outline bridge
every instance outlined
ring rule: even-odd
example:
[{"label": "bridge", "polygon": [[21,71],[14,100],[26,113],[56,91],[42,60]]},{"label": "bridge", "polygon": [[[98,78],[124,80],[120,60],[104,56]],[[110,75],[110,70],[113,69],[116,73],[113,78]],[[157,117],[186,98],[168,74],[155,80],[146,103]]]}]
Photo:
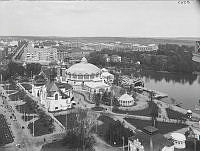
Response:
[{"label": "bridge", "polygon": [[193,54],[192,60],[196,62],[199,62],[200,64],[200,41],[196,41],[195,50],[195,52]]}]

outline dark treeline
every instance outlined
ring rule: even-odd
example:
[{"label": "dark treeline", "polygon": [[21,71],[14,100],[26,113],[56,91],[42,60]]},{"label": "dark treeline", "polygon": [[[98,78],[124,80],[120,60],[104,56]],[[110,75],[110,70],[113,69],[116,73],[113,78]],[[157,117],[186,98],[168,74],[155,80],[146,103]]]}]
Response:
[{"label": "dark treeline", "polygon": [[[114,66],[122,68],[128,67],[135,68],[136,66],[135,62],[140,61],[141,65],[140,68],[145,70],[164,71],[172,72],[187,73],[191,73],[195,71],[200,71],[200,64],[196,63],[192,61],[192,52],[194,51],[194,47],[192,46],[188,46],[182,45],[182,46],[175,44],[162,44],[158,45],[158,50],[153,52],[137,52],[129,50],[123,51],[111,50],[105,49],[99,52],[94,52],[90,54],[88,58],[89,62],[99,66],[102,67],[110,66]],[[106,54],[110,56],[114,54],[118,55],[122,57],[122,62],[114,62],[106,63],[105,59],[104,54]]]},{"label": "dark treeline", "polygon": [[3,70],[3,68],[0,72],[2,76],[2,80],[4,81],[8,80],[12,78],[21,77],[31,77],[31,76],[39,74],[41,70],[41,64],[37,63],[32,63],[28,64],[25,66],[24,66],[21,64],[13,62],[9,62],[6,69]]},{"label": "dark treeline", "polygon": [[[159,72],[151,70],[144,70],[137,73],[139,77],[144,78],[142,77],[146,77],[148,79],[154,79],[156,81],[160,81],[165,80],[167,82],[172,82],[170,81],[184,84],[186,83],[189,83],[190,85],[194,83],[193,82],[197,80],[198,76],[194,74],[188,73],[189,74],[185,73],[184,74],[180,73],[176,73],[164,72]],[[122,70],[122,74],[127,75],[135,75],[134,70]]]}]

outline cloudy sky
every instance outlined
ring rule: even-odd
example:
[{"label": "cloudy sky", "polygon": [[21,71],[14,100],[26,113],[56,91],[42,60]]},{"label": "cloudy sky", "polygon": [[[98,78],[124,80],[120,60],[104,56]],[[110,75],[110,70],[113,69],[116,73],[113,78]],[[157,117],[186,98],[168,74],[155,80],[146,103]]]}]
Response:
[{"label": "cloudy sky", "polygon": [[190,4],[184,5],[178,4],[178,1],[114,1],[94,1],[96,2],[89,1],[53,2],[40,1],[36,2],[2,1],[0,3],[0,36],[12,36],[16,35],[37,36],[64,36],[68,37],[75,36],[73,37],[96,36],[106,36],[110,37],[112,36],[135,37],[200,37],[200,11],[196,2],[192,1]]}]

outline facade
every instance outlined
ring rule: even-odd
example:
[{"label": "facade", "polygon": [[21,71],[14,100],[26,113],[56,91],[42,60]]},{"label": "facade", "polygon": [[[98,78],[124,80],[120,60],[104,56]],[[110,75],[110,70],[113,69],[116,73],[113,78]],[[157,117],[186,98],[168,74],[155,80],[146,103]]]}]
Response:
[{"label": "facade", "polygon": [[171,133],[171,138],[174,144],[174,147],[178,149],[183,149],[186,147],[185,140],[186,142],[186,138],[184,134],[178,133]]},{"label": "facade", "polygon": [[54,80],[50,79],[46,82],[43,77],[40,76],[35,80],[33,85],[32,86],[32,95],[39,98],[41,102],[47,110],[51,112],[55,111],[66,110],[72,107],[72,100],[73,96],[72,87],[71,85],[64,83],[56,83]]},{"label": "facade", "polygon": [[197,125],[196,123],[189,127],[188,132],[187,130],[188,136],[186,137],[190,138],[194,138],[198,140],[199,142],[200,140],[200,121]]},{"label": "facade", "polygon": [[83,90],[85,90],[91,93],[91,94],[98,93],[104,93],[102,92],[106,91],[110,92],[110,87],[111,89],[110,85],[106,84],[107,83],[102,82],[102,79],[96,80],[98,79],[95,79],[91,82],[86,82],[83,87]]},{"label": "facade", "polygon": [[[80,63],[75,64],[70,67],[71,68],[66,69],[65,75],[61,76],[64,77],[66,76],[65,81],[65,82],[70,84],[74,86],[72,87],[77,90],[85,90],[91,93],[98,92],[105,90],[110,90],[110,86],[109,84],[113,82],[114,76],[106,71],[108,70],[102,72],[102,70],[96,66],[87,62],[87,58],[83,57]],[[63,81],[65,80],[63,79],[62,79]]]},{"label": "facade", "polygon": [[105,83],[110,84],[112,84],[114,80],[114,75],[110,73],[109,73],[107,69],[103,68],[102,70],[101,68],[101,77]]},{"label": "facade", "polygon": [[71,67],[66,70],[66,79],[67,83],[71,84],[75,86],[76,85],[80,85],[86,83],[84,82],[89,82],[93,81],[94,78],[100,78],[100,76],[101,70],[99,68],[92,64],[88,63],[86,58],[82,58],[81,62],[73,65]]},{"label": "facade", "polygon": [[127,93],[123,94],[119,99],[118,98],[120,106],[130,106],[134,105],[134,101],[135,102],[133,97],[129,95]]},{"label": "facade", "polygon": [[113,62],[121,62],[122,60],[121,56],[116,55],[112,55],[110,58],[110,61]]},{"label": "facade", "polygon": [[134,44],[132,47],[132,51],[138,51],[142,52],[151,51],[157,51],[158,50],[158,46],[156,44],[142,45],[138,44]]},{"label": "facade", "polygon": [[68,57],[68,52],[65,50],[58,50],[57,53],[58,59],[59,61],[63,61],[64,59]]},{"label": "facade", "polygon": [[57,54],[57,50],[56,48],[48,47],[39,46],[35,46],[31,44],[30,44],[25,48],[24,49],[24,54],[23,52],[24,61],[27,62],[40,62],[38,63],[44,62],[48,62],[57,61],[58,59]]}]

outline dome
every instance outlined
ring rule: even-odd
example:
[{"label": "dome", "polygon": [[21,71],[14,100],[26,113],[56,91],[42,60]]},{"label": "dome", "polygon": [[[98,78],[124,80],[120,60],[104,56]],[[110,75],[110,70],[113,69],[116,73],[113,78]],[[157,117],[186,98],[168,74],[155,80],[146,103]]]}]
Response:
[{"label": "dome", "polygon": [[119,100],[124,101],[133,101],[135,99],[133,97],[127,94],[123,94],[119,99]]},{"label": "dome", "polygon": [[80,74],[84,75],[85,74],[90,74],[88,75],[100,73],[101,70],[96,66],[90,63],[88,63],[86,58],[84,57],[83,57],[80,63],[75,64],[71,66],[71,67],[66,70],[67,73],[79,75]]}]

